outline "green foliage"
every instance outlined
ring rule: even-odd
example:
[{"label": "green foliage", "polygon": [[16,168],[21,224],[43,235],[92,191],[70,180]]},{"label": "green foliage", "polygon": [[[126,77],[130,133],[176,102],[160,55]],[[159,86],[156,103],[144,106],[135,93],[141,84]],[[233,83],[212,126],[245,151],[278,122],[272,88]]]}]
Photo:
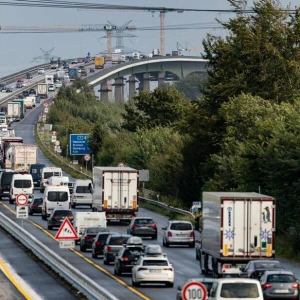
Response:
[{"label": "green foliage", "polygon": [[184,94],[185,98],[190,100],[195,101],[199,100],[202,94],[203,87],[204,89],[203,83],[207,81],[207,73],[202,74],[194,73],[174,83],[173,86],[174,87],[180,92]]}]

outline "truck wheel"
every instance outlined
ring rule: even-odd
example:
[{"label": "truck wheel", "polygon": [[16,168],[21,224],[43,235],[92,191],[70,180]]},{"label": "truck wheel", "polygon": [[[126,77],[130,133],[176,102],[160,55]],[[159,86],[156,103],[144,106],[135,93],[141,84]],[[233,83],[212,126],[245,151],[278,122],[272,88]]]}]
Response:
[{"label": "truck wheel", "polygon": [[92,257],[94,258],[98,258],[98,256],[93,250],[92,252]]},{"label": "truck wheel", "polygon": [[203,275],[207,275],[208,274],[207,263],[207,258],[206,260],[207,255],[205,253],[204,256],[204,264],[202,267],[202,259],[203,253],[202,255],[200,251],[200,255],[199,259],[200,263],[200,268],[201,272]]},{"label": "truck wheel", "polygon": [[81,245],[80,246],[80,251],[85,252],[86,252],[86,247],[85,247]]}]

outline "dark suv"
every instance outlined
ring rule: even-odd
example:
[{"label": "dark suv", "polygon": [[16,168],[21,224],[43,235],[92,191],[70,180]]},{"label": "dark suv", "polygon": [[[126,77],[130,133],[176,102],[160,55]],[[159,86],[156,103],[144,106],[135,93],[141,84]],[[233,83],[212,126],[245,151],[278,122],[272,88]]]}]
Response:
[{"label": "dark suv", "polygon": [[69,219],[72,224],[74,217],[74,216],[71,210],[58,209],[54,209],[48,219],[48,229],[52,230],[54,226],[55,227],[60,227],[63,222],[65,218],[69,218]]},{"label": "dark suv", "polygon": [[142,239],[139,237],[131,237],[127,240],[127,244],[123,246],[123,247],[119,252],[115,260],[114,270],[114,274],[118,275],[122,275],[122,273],[131,273],[133,266],[135,265],[139,258],[142,253],[144,253],[144,247]]},{"label": "dark suv", "polygon": [[40,182],[41,178],[42,170],[45,166],[45,164],[31,164],[29,173],[32,175],[33,183],[35,187],[39,187],[40,186]]},{"label": "dark suv", "polygon": [[109,229],[104,227],[89,227],[87,228],[86,228],[80,240],[80,250],[83,252],[85,252],[87,248],[92,248],[92,246],[94,239],[98,233],[99,232],[109,232]]},{"label": "dark suv", "polygon": [[123,245],[127,243],[127,240],[132,236],[128,235],[118,234],[120,235],[110,235],[107,237],[106,244],[104,247],[103,253],[104,257],[103,259],[103,263],[107,265],[112,262],[114,262],[115,258],[118,254],[119,250],[122,249]]},{"label": "dark suv", "polygon": [[119,233],[117,232],[99,232],[94,239],[92,245],[92,256],[93,258],[97,258],[99,254],[100,255],[103,256],[103,251],[106,244],[107,237],[110,235],[119,235]]},{"label": "dark suv", "polygon": [[10,199],[10,193],[12,176],[15,174],[19,174],[20,173],[9,170],[6,170],[6,171],[1,172],[0,179],[0,198],[1,200],[5,197],[9,199]]}]

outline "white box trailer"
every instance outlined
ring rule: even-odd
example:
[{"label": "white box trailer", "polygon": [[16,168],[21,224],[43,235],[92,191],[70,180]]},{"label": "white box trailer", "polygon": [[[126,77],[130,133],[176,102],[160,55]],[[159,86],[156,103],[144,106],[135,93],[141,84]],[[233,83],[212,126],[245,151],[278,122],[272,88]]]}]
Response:
[{"label": "white box trailer", "polygon": [[44,99],[48,97],[48,88],[47,83],[39,83],[37,86],[37,95]]},{"label": "white box trailer", "polygon": [[202,207],[202,226],[200,246],[200,268],[204,275],[211,271],[214,277],[222,277],[238,276],[241,272],[239,267],[244,267],[250,260],[265,259],[275,259],[274,241],[275,237],[275,199],[269,196],[250,192],[203,192]]},{"label": "white box trailer", "polygon": [[20,108],[20,103],[16,102],[8,102],[7,107],[7,112],[6,116],[9,118],[20,118],[21,111]]},{"label": "white box trailer", "polygon": [[37,164],[38,149],[36,145],[24,144],[16,143],[12,143],[10,147],[11,147],[11,151],[8,155],[10,156],[5,159],[10,161],[11,163],[11,169],[16,170],[30,171],[29,170],[31,164]]},{"label": "white box trailer", "polygon": [[35,96],[29,96],[25,98],[24,99],[24,105],[27,109],[31,109],[36,106],[35,100]]},{"label": "white box trailer", "polygon": [[85,230],[88,227],[101,227],[106,228],[107,226],[106,216],[105,212],[75,212],[74,215],[73,226],[75,229],[80,239],[76,241],[78,242],[79,241]]},{"label": "white box trailer", "polygon": [[107,220],[129,221],[136,216],[138,209],[138,195],[139,171],[129,167],[94,167],[93,172],[93,200],[92,207],[93,211],[105,211]]}]

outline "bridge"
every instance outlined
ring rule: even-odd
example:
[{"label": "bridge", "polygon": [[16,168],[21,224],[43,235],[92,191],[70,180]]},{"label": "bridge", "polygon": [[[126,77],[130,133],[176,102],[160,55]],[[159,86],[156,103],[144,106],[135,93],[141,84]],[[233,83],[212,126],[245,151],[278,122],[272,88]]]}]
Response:
[{"label": "bridge", "polygon": [[[94,87],[101,84],[101,100],[108,101],[108,94],[110,90],[108,82],[114,79],[115,95],[115,101],[124,102],[124,80],[126,76],[129,76],[129,99],[131,99],[135,94],[137,89],[140,91],[150,91],[150,81],[157,80],[158,82],[158,86],[163,86],[166,79],[166,73],[174,75],[172,80],[182,79],[191,74],[196,73],[206,73],[207,61],[199,57],[192,57],[181,56],[177,57],[156,57],[139,60],[131,61],[124,64],[119,64],[103,70],[88,77],[87,79],[90,85]],[[136,90],[136,82],[139,82],[139,86]]]}]

